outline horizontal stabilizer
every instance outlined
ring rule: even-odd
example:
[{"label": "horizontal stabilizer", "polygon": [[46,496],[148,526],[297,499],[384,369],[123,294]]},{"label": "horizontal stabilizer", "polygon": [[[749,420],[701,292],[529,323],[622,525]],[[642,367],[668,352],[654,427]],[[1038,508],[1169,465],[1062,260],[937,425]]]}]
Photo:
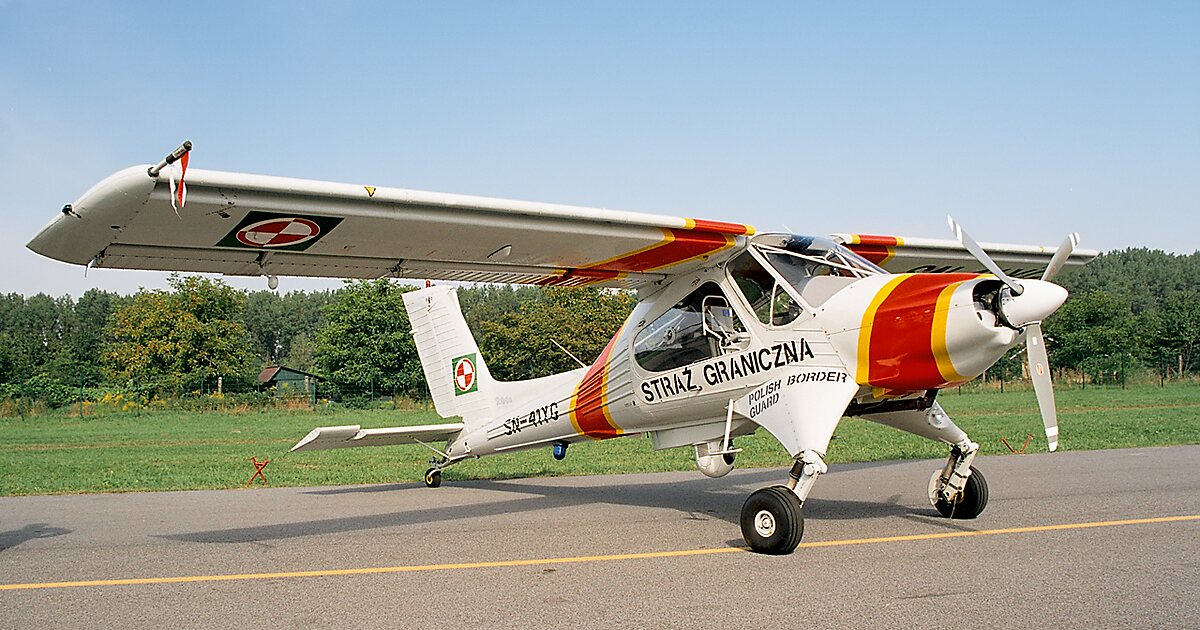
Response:
[{"label": "horizontal stabilizer", "polygon": [[361,429],[359,425],[350,425],[315,428],[288,452],[307,451],[366,446],[385,446],[449,440],[464,428],[464,423],[448,423],[444,424],[370,429]]}]

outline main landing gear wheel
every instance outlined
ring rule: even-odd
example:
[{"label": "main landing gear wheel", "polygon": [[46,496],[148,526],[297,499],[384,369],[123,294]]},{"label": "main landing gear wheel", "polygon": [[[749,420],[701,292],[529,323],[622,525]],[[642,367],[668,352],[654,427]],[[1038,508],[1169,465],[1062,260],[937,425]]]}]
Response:
[{"label": "main landing gear wheel", "polygon": [[940,477],[941,471],[935,471],[931,484],[931,502],[942,516],[953,519],[973,519],[983,512],[988,502],[988,488],[986,480],[982,474],[972,466],[970,476],[967,480],[962,491],[953,499],[948,501],[939,497],[940,493]]},{"label": "main landing gear wheel", "polygon": [[774,555],[784,555],[793,552],[801,541],[804,525],[802,503],[795,493],[785,486],[773,486],[758,490],[751,494],[742,507],[740,521],[743,537],[753,551],[760,553]]},{"label": "main landing gear wheel", "polygon": [[442,478],[441,471],[436,468],[431,468],[426,471],[424,478],[424,481],[427,487],[434,488],[441,486]]}]

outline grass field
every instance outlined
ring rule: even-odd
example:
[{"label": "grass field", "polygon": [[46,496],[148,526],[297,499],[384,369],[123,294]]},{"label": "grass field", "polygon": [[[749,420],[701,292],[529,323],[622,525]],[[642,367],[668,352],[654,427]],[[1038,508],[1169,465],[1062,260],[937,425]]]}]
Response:
[{"label": "grass field", "polygon": [[[242,486],[254,471],[250,458],[271,459],[265,475],[273,486],[305,486],[419,481],[430,453],[419,446],[349,449],[285,455],[286,451],[313,427],[346,424],[376,427],[440,422],[433,412],[357,411],[210,413],[156,411],[79,417],[61,413],[0,420],[0,495],[48,494],[234,488]],[[1063,451],[1200,443],[1200,387],[1192,383],[1159,387],[1066,389],[1057,393]],[[553,461],[548,449],[495,456],[456,465],[445,472],[445,480],[684,470],[695,468],[691,448],[654,452],[647,437],[631,437],[572,446],[565,461]],[[948,412],[988,454],[1007,454],[1002,437],[1019,448],[1028,433],[1035,434],[1028,450],[1045,450],[1045,440],[1032,391],[950,391],[938,397]],[[869,461],[946,456],[946,447],[857,418],[842,420],[828,453],[831,462]],[[785,467],[791,462],[776,440],[763,430],[739,440],[739,467]]]}]

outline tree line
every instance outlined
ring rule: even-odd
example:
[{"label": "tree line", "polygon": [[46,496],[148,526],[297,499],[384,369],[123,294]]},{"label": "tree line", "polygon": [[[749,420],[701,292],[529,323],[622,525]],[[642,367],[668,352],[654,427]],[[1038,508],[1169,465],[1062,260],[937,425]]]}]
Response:
[{"label": "tree line", "polygon": [[1044,325],[1052,368],[1077,370],[1081,377],[1109,383],[1131,371],[1154,372],[1161,377],[1182,377],[1200,372],[1200,252],[1178,255],[1142,248],[1131,248],[1103,254],[1085,266],[1063,274],[1059,280],[1071,293],[1071,297]]},{"label": "tree line", "polygon": [[[401,295],[416,288],[384,279],[348,282],[338,291],[292,292],[242,291],[217,280],[194,276],[171,276],[168,290],[142,290],[127,297],[93,288],[80,297],[0,295],[0,400],[26,398],[58,406],[112,392],[135,395],[144,401],[214,391],[243,392],[258,389],[257,376],[265,366],[280,365],[323,377],[324,397],[371,393],[425,399],[427,391]],[[586,361],[594,360],[634,306],[629,292],[532,287],[478,286],[458,289],[463,312],[495,377],[504,380],[531,378],[578,367],[567,351]]]},{"label": "tree line", "polygon": [[[172,276],[169,290],[143,290],[127,297],[93,288],[80,297],[0,295],[0,399],[32,398],[56,405],[78,400],[80,391],[129,391],[148,399],[211,390],[219,377],[225,390],[248,391],[257,387],[255,376],[266,365],[282,365],[323,376],[332,392],[366,392],[424,398],[427,394],[401,295],[414,288],[387,280],[352,281],[335,291],[293,292],[245,291],[202,277]],[[1141,248],[1105,253],[1085,267],[1062,273],[1059,280],[1073,295],[1044,325],[1052,367],[1105,380],[1135,369],[1181,376],[1200,372],[1200,253],[1177,255]],[[460,304],[493,374],[504,381],[531,378],[579,367],[573,357],[590,364],[619,327],[636,301],[630,293],[615,291],[489,285],[459,288]],[[1024,361],[1019,349],[994,368],[1014,377]]]}]

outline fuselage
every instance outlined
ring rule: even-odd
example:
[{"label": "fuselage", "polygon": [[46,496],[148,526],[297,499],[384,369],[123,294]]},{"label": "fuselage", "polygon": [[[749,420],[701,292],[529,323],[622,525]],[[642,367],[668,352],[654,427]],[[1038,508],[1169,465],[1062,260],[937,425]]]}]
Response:
[{"label": "fuselage", "polygon": [[822,240],[786,235],[760,235],[750,244],[697,271],[642,289],[635,310],[590,367],[527,382],[497,383],[490,417],[467,420],[468,429],[450,444],[446,454],[458,458],[531,447],[648,433],[658,448],[696,444],[755,431],[755,417],[777,401],[779,389],[802,382],[853,393],[847,403],[865,404],[921,395],[975,378],[1020,340],[1019,330],[998,320],[992,307],[1002,286],[994,277],[976,274],[888,274],[850,252]]}]

